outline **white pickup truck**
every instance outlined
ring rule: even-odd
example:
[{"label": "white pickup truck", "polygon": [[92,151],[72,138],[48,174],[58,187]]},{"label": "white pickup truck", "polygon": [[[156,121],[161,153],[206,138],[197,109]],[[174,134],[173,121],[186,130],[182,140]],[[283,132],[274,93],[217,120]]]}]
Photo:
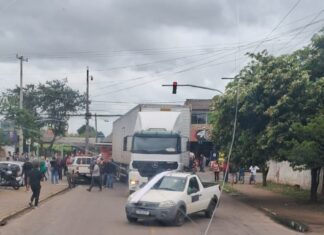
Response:
[{"label": "white pickup truck", "polygon": [[162,175],[160,174],[155,177],[148,183],[147,187],[139,190],[129,196],[125,209],[127,218],[129,222],[135,222],[139,219],[155,219],[164,223],[172,224],[180,227],[185,221],[188,214],[199,212],[204,212],[206,217],[210,218],[213,214],[213,212],[216,207],[220,194],[220,186],[213,183],[202,183],[198,176],[190,173],[168,172]]},{"label": "white pickup truck", "polygon": [[68,172],[72,174],[76,177],[91,177],[90,166],[94,158],[89,156],[75,156],[71,164],[67,166],[68,168]]}]

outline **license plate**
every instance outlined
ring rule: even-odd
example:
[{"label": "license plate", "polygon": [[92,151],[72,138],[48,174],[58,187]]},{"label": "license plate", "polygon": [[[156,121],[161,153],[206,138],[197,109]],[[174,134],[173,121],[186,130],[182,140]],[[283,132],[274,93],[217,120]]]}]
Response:
[{"label": "license plate", "polygon": [[143,215],[149,215],[149,211],[145,210],[136,210],[136,214]]}]

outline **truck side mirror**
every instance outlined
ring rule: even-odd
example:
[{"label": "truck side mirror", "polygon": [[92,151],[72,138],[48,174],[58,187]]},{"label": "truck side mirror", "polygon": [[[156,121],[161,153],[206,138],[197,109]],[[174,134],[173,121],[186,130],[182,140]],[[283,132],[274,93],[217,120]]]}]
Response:
[{"label": "truck side mirror", "polygon": [[181,152],[185,152],[188,151],[189,144],[190,142],[189,143],[189,138],[187,137],[182,137],[181,140]]}]

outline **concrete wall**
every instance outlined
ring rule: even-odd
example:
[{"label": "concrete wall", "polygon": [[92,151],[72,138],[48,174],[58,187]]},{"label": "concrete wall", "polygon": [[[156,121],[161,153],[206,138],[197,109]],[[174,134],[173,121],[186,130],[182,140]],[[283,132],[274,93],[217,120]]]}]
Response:
[{"label": "concrete wall", "polygon": [[[272,182],[284,184],[295,185],[299,185],[301,188],[309,190],[311,186],[311,175],[310,170],[296,171],[293,170],[290,166],[288,161],[278,162],[272,160],[270,161],[269,162],[269,171],[267,176],[267,180]],[[319,193],[322,192],[324,167],[322,169],[320,177],[320,181],[318,191]]]}]

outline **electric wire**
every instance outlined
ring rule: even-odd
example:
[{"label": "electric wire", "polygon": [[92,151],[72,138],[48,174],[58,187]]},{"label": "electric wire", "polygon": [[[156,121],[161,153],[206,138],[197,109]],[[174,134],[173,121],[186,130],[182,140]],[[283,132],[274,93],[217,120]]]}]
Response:
[{"label": "electric wire", "polygon": [[[270,32],[265,38],[266,39],[277,29],[280,27],[280,26],[284,21],[295,9],[299,4],[301,1],[302,0],[297,0],[297,1],[288,12],[278,23]],[[261,41],[254,50],[253,53],[255,53],[255,52],[263,43],[263,41]]]},{"label": "electric wire", "polygon": [[307,24],[302,28],[292,37],[291,38],[286,44],[279,49],[280,50],[285,49],[283,48],[287,48],[287,47],[290,43],[291,42],[299,35],[308,27],[324,12],[324,8],[323,10],[319,11],[317,15],[314,16],[308,24]]}]

